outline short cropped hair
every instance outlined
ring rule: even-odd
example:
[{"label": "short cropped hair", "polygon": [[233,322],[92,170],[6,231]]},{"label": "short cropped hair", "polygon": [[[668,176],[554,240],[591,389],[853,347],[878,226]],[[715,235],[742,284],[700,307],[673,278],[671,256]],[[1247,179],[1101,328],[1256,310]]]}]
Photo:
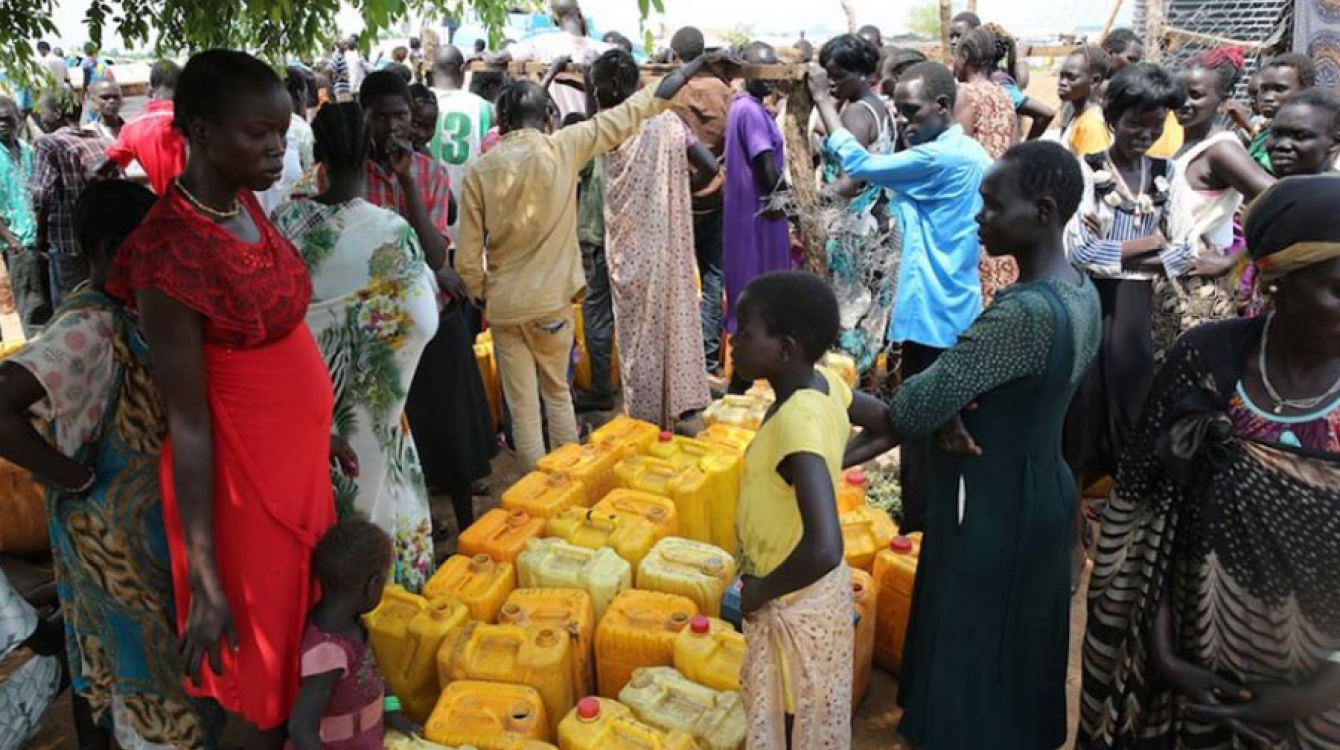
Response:
[{"label": "short cropped hair", "polygon": [[957,84],[953,73],[945,66],[937,62],[927,61],[912,65],[902,74],[901,82],[906,83],[919,80],[924,84],[926,95],[935,100],[945,96],[948,100],[949,108],[952,110],[956,102]]},{"label": "short cropped hair", "polygon": [[193,55],[182,70],[174,94],[174,127],[184,134],[189,134],[190,119],[197,117],[216,124],[222,121],[226,112],[230,111],[239,94],[261,94],[276,88],[284,88],[275,70],[266,63],[244,52],[222,49],[211,49]]},{"label": "short cropped hair", "polygon": [[670,42],[670,47],[681,60],[686,62],[694,60],[704,54],[705,46],[705,40],[702,31],[692,26],[687,26],[680,29],[675,33]]},{"label": "short cropped hair", "polygon": [[1316,65],[1308,55],[1297,53],[1287,53],[1272,58],[1263,66],[1262,70],[1273,68],[1290,68],[1295,71],[1303,88],[1310,88],[1316,85],[1317,73]]},{"label": "short cropped hair", "polygon": [[775,337],[787,336],[794,339],[811,362],[818,362],[833,345],[839,332],[840,320],[837,299],[828,282],[813,274],[795,271],[785,271],[764,274],[757,277],[746,286],[740,304],[742,314],[757,315],[766,327],[769,335]]},{"label": "short cropped hair", "polygon": [[1118,28],[1110,31],[1104,38],[1101,45],[1103,50],[1112,55],[1117,55],[1126,51],[1132,44],[1139,43],[1143,44],[1142,40],[1130,28]]},{"label": "short cropped hair", "polygon": [[390,570],[394,548],[392,540],[380,527],[368,521],[350,518],[340,521],[323,535],[313,552],[312,561],[313,573],[325,592],[337,592],[361,583],[370,572],[382,569]]},{"label": "short cropped hair", "polygon": [[1084,185],[1082,172],[1079,162],[1069,150],[1057,143],[1043,140],[1023,142],[1011,148],[999,160],[999,168],[1012,167],[1015,185],[1025,199],[1033,200],[1050,197],[1057,204],[1059,224],[1064,225],[1073,217],[1081,203]]},{"label": "short cropped hair", "polygon": [[394,71],[384,69],[368,74],[362,83],[359,93],[359,102],[365,110],[369,110],[375,101],[388,96],[401,96],[408,105],[412,101],[408,81]]}]

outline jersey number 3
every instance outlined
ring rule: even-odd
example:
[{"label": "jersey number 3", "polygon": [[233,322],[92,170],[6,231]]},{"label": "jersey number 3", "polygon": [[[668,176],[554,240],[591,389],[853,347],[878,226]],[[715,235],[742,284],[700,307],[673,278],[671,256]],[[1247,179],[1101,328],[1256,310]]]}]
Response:
[{"label": "jersey number 3", "polygon": [[439,158],[448,164],[454,166],[464,165],[470,158],[470,137],[472,133],[472,122],[470,117],[464,113],[452,112],[445,114],[442,120],[438,135],[439,145]]}]

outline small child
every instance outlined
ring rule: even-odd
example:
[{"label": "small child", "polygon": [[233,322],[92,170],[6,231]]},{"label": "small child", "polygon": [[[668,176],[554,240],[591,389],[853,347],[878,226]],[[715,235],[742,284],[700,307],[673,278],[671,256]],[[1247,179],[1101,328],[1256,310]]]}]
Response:
[{"label": "small child", "polygon": [[430,145],[436,137],[439,114],[438,102],[432,91],[422,84],[414,84],[410,86],[411,98],[411,113],[410,140],[416,152],[432,157],[437,158]]},{"label": "small child", "polygon": [[756,277],[744,290],[737,308],[738,331],[733,339],[735,370],[749,380],[767,378],[777,398],[747,452],[737,519],[743,587],[741,595],[747,648],[741,684],[749,719],[748,749],[819,748],[838,750],[850,747],[854,635],[850,570],[845,563],[835,491],[852,422],[877,435],[888,431],[885,407],[867,394],[854,394],[841,378],[815,365],[835,342],[839,328],[838,304],[828,284],[814,275],[780,271]]},{"label": "small child", "polygon": [[297,750],[380,750],[384,743],[385,724],[409,735],[418,728],[404,725],[398,712],[384,715],[385,687],[360,617],[378,605],[394,560],[394,546],[389,536],[371,522],[350,519],[339,522],[322,537],[313,554],[313,570],[321,585],[322,597],[313,609],[301,644],[301,685],[289,726],[291,746]]}]

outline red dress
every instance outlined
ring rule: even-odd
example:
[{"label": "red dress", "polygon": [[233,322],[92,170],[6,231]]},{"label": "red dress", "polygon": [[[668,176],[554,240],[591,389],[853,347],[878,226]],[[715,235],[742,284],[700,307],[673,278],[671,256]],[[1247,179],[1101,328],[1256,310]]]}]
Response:
[{"label": "red dress", "polygon": [[[188,693],[209,697],[264,730],[287,722],[297,693],[302,636],[314,593],[310,564],[315,542],[336,521],[328,464],[333,400],[328,371],[304,320],[311,294],[310,276],[295,248],[272,227],[249,192],[241,199],[262,234],[257,243],[244,243],[198,213],[174,187],[158,202],[116,255],[106,288],[133,306],[137,289],[153,288],[204,316],[204,352],[214,451],[214,534],[218,567],[240,642],[236,654],[224,650],[222,674],[214,674],[206,659],[200,687],[187,682]],[[172,473],[173,445],[169,434],[160,461],[165,523],[172,561],[179,629],[185,627],[190,601],[186,552]]]}]

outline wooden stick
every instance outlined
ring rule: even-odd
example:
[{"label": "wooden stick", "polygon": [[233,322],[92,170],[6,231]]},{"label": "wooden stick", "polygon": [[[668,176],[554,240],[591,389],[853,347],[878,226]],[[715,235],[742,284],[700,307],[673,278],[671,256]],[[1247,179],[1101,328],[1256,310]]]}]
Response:
[{"label": "wooden stick", "polygon": [[1158,62],[1162,55],[1162,46],[1165,22],[1164,15],[1163,0],[1147,0],[1146,13],[1146,36],[1149,42],[1146,48],[1146,59],[1151,62]]},{"label": "wooden stick", "polygon": [[1108,16],[1102,30],[1101,36],[1099,37],[1100,43],[1108,35],[1112,28],[1116,18],[1123,4],[1123,0],[1114,0]]},{"label": "wooden stick", "polygon": [[[806,76],[807,66],[799,65],[777,64],[773,65],[742,65],[736,73],[737,78],[749,80],[794,81],[803,81]],[[506,65],[491,64],[480,61],[473,61],[467,65],[467,69],[476,72],[506,72],[514,76],[541,78],[549,71],[551,65],[535,62],[513,62]],[[660,64],[650,63],[639,66],[639,71],[645,76],[664,76],[678,71],[681,66],[677,64]],[[583,74],[588,66],[570,62],[564,69],[564,73]],[[705,68],[700,70],[696,77],[709,77],[715,75],[709,70]]]},{"label": "wooden stick", "polygon": [[939,0],[939,11],[941,51],[946,65],[952,65],[953,61],[950,57],[949,28],[951,24],[952,12],[951,0]]},{"label": "wooden stick", "polygon": [[1186,41],[1221,46],[1240,46],[1250,49],[1260,49],[1269,45],[1264,42],[1251,42],[1234,39],[1222,36],[1192,31],[1171,26],[1165,26],[1162,33],[1165,37],[1182,39]]}]

